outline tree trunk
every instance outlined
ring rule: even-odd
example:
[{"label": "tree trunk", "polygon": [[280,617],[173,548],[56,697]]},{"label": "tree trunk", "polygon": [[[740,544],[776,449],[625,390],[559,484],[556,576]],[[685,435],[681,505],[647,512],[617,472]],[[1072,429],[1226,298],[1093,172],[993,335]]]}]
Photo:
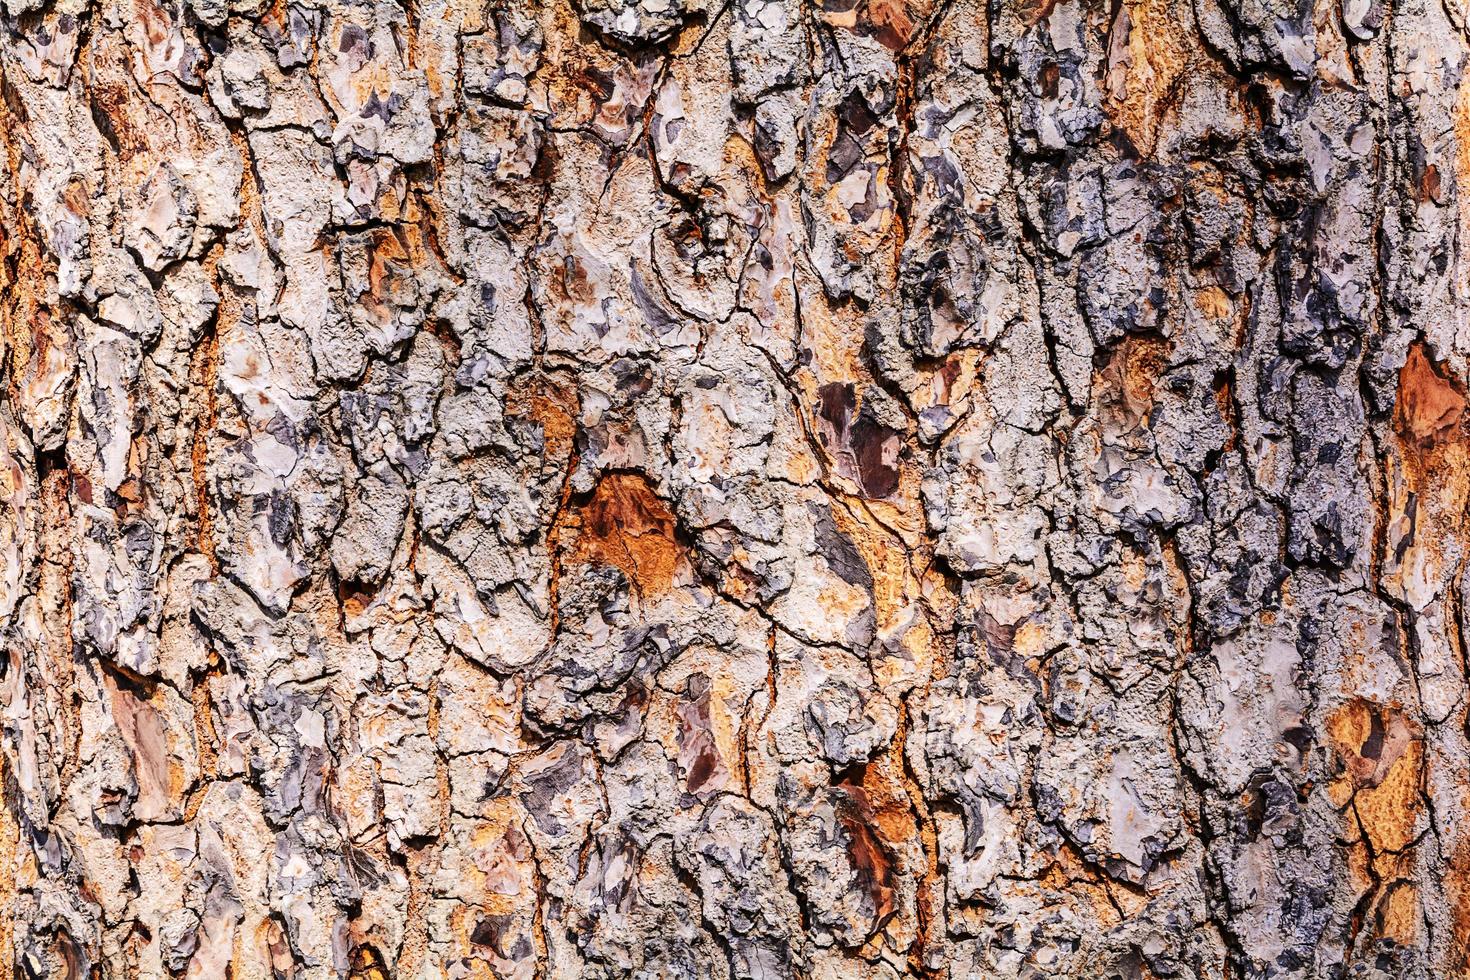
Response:
[{"label": "tree trunk", "polygon": [[1470,758],[1464,570],[1470,539],[1470,257],[1470,96],[1466,10],[1423,1],[1116,0],[3,0],[0,213],[4,393],[0,403],[0,904],[0,955],[24,978],[1126,977],[1470,977]]}]

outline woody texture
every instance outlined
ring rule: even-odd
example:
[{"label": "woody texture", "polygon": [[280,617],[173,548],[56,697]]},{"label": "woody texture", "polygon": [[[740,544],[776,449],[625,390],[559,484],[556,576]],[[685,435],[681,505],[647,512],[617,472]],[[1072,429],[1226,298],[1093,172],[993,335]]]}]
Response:
[{"label": "woody texture", "polygon": [[1470,734],[1465,573],[1470,535],[1470,5],[1451,0],[0,0],[0,976],[22,980],[559,980],[563,978],[1364,980],[1470,978]]}]

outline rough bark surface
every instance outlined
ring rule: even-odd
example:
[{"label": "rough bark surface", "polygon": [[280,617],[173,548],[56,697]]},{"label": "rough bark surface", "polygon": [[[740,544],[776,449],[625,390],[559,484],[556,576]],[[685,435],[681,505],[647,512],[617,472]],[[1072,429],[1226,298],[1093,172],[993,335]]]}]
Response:
[{"label": "rough bark surface", "polygon": [[1464,588],[1470,510],[1470,96],[1466,8],[1453,0],[167,0],[4,0],[0,50],[0,637],[0,959],[24,978],[1043,977],[1470,977],[1470,757]]}]

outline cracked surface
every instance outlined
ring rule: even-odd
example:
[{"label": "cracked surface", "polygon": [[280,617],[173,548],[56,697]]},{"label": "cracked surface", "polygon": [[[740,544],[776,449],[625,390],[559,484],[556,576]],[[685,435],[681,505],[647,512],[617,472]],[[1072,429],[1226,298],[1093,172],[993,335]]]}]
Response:
[{"label": "cracked surface", "polygon": [[1055,977],[1470,978],[1470,797],[1464,580],[1470,501],[1470,270],[1460,246],[1470,213],[1466,11],[1421,0],[994,0],[0,0],[0,635],[0,955],[23,978]]}]

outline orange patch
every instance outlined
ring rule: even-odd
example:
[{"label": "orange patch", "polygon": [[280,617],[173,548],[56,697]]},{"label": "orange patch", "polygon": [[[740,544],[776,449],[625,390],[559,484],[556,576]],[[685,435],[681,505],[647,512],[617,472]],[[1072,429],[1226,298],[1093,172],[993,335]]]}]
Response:
[{"label": "orange patch", "polygon": [[[1452,923],[1456,935],[1470,936],[1470,841],[1462,841],[1451,859],[1450,870],[1446,880],[1446,892],[1452,904]],[[1451,944],[1450,961],[1444,964],[1448,976],[1463,977],[1470,976],[1470,943],[1462,944]]]},{"label": "orange patch", "polygon": [[[197,377],[201,381],[196,391],[202,392],[190,448],[190,471],[193,483],[199,524],[196,546],[209,562],[213,571],[218,572],[218,561],[215,551],[210,506],[207,467],[209,459],[209,437],[217,428],[217,384],[219,349],[219,333],[217,328],[209,332],[203,343],[199,344],[192,355],[191,378]],[[237,310],[239,302],[229,290],[221,290],[222,300],[217,324],[228,321]]]},{"label": "orange patch", "polygon": [[1209,319],[1225,319],[1233,313],[1233,306],[1229,297],[1223,290],[1216,286],[1209,286],[1199,291],[1195,296],[1196,309],[1204,316]]},{"label": "orange patch", "polygon": [[904,0],[869,0],[867,15],[875,36],[883,45],[894,51],[902,50],[908,43],[913,34],[914,24],[907,10]]},{"label": "orange patch", "polygon": [[[20,828],[9,807],[0,807],[0,902],[4,902],[6,908],[10,907],[22,885],[17,867],[19,860]],[[0,957],[13,957],[14,921],[9,915],[0,919]],[[10,777],[8,764],[0,759],[0,777],[8,782]]]},{"label": "orange patch", "polygon": [[1346,774],[1357,785],[1379,785],[1390,768],[1404,755],[1416,734],[1399,714],[1357,697],[1340,707],[1327,719],[1327,732],[1344,763]]},{"label": "orange patch", "polygon": [[1410,742],[1402,757],[1390,765],[1377,786],[1361,788],[1356,798],[1355,806],[1364,829],[1376,852],[1404,850],[1414,839],[1416,822],[1423,803],[1421,788],[1423,741],[1415,740]]},{"label": "orange patch", "polygon": [[1419,564],[1422,573],[1432,577],[1447,573],[1452,541],[1463,540],[1465,515],[1470,505],[1470,432],[1466,425],[1466,397],[1463,385],[1429,357],[1420,344],[1412,346],[1400,374],[1393,419],[1398,472],[1390,471],[1389,525],[1395,532],[1388,543],[1394,547],[1399,571],[1390,570],[1390,578],[1406,574],[1403,569]]},{"label": "orange patch", "polygon": [[1422,807],[1421,781],[1423,766],[1423,743],[1418,733],[1401,714],[1357,698],[1338,709],[1327,721],[1327,731],[1344,766],[1344,772],[1329,786],[1329,796],[1336,805],[1345,807],[1350,801],[1375,853],[1402,850],[1412,842],[1417,818]]},{"label": "orange patch", "polygon": [[652,490],[646,479],[638,475],[615,474],[603,477],[591,499],[569,518],[569,523],[576,531],[571,560],[615,566],[622,570],[639,593],[646,596],[669,590],[682,557],[682,549],[675,537],[675,519],[668,507]]},{"label": "orange patch", "polygon": [[1383,896],[1379,901],[1375,913],[1375,932],[1380,937],[1392,939],[1400,945],[1412,947],[1416,945],[1422,913],[1416,887],[1412,881],[1398,879],[1387,886]]},{"label": "orange patch", "polygon": [[1145,420],[1153,406],[1158,379],[1167,363],[1170,350],[1170,344],[1161,338],[1135,335],[1129,335],[1119,344],[1106,367],[1100,373],[1099,380],[1105,388],[1104,401],[1113,403],[1121,418],[1131,427]]},{"label": "orange patch", "polygon": [[350,980],[388,980],[388,975],[385,971],[381,955],[376,948],[370,945],[365,944],[354,947],[350,959]]},{"label": "orange patch", "polygon": [[1432,444],[1443,440],[1457,427],[1463,418],[1466,401],[1459,385],[1443,373],[1425,353],[1421,344],[1414,344],[1399,375],[1399,386],[1395,409],[1395,424],[1401,435],[1423,443]]},{"label": "orange patch", "polygon": [[370,257],[368,294],[362,298],[364,303],[383,323],[391,319],[390,306],[401,305],[410,286],[404,266],[409,262],[408,251],[394,229],[379,229],[371,234],[367,251]]},{"label": "orange patch", "polygon": [[1462,183],[1470,179],[1470,86],[1460,86],[1457,101],[1453,115],[1453,126],[1456,142],[1456,166],[1458,182]]},{"label": "orange patch", "polygon": [[1106,80],[1107,98],[1103,106],[1113,123],[1124,131],[1141,154],[1147,156],[1153,153],[1165,115],[1176,98],[1176,88],[1196,55],[1195,41],[1184,29],[1184,23],[1166,0],[1138,0],[1121,6],[1114,25],[1114,36]]},{"label": "orange patch", "polygon": [[541,425],[544,443],[544,454],[547,460],[561,461],[570,454],[577,426],[576,418],[577,404],[575,393],[551,382],[539,379],[531,384],[514,387],[507,397],[506,410],[510,415],[530,418]]}]

